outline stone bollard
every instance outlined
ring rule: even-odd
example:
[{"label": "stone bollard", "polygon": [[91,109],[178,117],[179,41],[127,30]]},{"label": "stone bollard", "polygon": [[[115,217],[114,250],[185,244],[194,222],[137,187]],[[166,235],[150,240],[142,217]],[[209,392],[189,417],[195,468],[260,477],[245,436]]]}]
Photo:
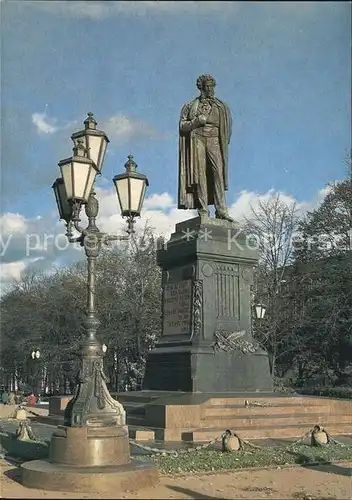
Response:
[{"label": "stone bollard", "polygon": [[19,426],[16,431],[14,435],[14,438],[21,441],[29,441],[30,439],[30,432],[31,430],[29,426],[25,421],[21,421],[19,424]]},{"label": "stone bollard", "polygon": [[26,410],[23,408],[19,408],[16,412],[15,419],[18,420],[26,420],[27,418]]}]

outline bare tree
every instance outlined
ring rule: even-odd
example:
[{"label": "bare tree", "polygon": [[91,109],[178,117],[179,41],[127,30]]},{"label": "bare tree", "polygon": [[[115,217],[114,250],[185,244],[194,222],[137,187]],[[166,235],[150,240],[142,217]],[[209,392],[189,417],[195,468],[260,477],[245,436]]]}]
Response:
[{"label": "bare tree", "polygon": [[259,251],[259,264],[255,274],[255,301],[265,302],[267,309],[267,315],[265,320],[260,323],[256,322],[256,335],[258,339],[268,351],[272,374],[276,373],[276,360],[288,350],[289,346],[285,344],[285,326],[285,314],[283,309],[289,305],[282,299],[286,283],[285,276],[285,269],[291,262],[293,255],[292,241],[298,226],[298,209],[296,203],[284,200],[280,194],[271,195],[266,201],[259,200],[258,207],[251,207],[251,214],[246,219],[246,231],[255,238]]}]

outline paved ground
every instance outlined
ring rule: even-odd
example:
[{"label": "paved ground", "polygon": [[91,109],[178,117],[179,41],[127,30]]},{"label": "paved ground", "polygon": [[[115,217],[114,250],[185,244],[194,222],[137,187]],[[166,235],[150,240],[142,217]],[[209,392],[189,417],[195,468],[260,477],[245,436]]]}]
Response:
[{"label": "paved ground", "polygon": [[[270,499],[325,500],[345,500],[352,498],[352,462],[342,464],[302,468],[290,468],[248,471],[239,471],[214,475],[195,475],[184,477],[161,477],[160,483],[156,487],[134,492],[120,493],[116,491],[116,496],[109,498],[127,499],[208,499]],[[12,498],[85,499],[108,498],[104,493],[98,495],[62,492],[50,492],[24,488],[19,482],[20,475],[18,469],[4,460],[0,460],[1,483],[1,498]]]},{"label": "paved ground", "polygon": [[[343,464],[302,468],[279,468],[268,470],[238,471],[213,475],[194,475],[179,477],[170,477],[162,476],[159,485],[152,489],[144,490],[135,493],[129,492],[122,494],[117,493],[115,498],[138,499],[152,498],[158,500],[163,498],[168,499],[210,499],[214,498],[233,499],[254,499],[267,498],[278,499],[319,500],[352,499],[352,462]],[[63,498],[70,499],[107,498],[105,494],[100,495],[84,494],[74,494],[66,492],[50,492],[26,489],[19,482],[20,475],[18,468],[3,459],[0,462],[1,475],[0,488],[1,497],[10,498]],[[31,421],[32,431],[41,439],[49,440],[56,427]],[[13,432],[17,427],[19,422],[0,419],[0,424],[4,431]],[[181,443],[142,443],[158,447],[174,448],[181,447]],[[279,441],[284,445],[284,440],[266,440],[260,443],[269,445],[278,444]],[[351,444],[352,436],[347,437],[339,436],[338,440]],[[144,453],[137,448],[132,447],[131,452],[135,454]]]}]

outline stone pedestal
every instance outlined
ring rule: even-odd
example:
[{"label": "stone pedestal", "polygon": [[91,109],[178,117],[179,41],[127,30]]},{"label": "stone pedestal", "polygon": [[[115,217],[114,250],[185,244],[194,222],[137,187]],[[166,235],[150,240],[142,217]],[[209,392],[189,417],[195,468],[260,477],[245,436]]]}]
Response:
[{"label": "stone pedestal", "polygon": [[148,356],[143,389],[150,390],[216,393],[255,391],[271,392],[273,387],[269,369],[268,356],[252,338],[251,288],[253,281],[253,269],[259,262],[255,242],[249,238],[237,224],[206,217],[197,217],[176,225],[176,229],[166,246],[158,250],[158,263],[162,269],[163,301],[162,324],[162,338]]}]

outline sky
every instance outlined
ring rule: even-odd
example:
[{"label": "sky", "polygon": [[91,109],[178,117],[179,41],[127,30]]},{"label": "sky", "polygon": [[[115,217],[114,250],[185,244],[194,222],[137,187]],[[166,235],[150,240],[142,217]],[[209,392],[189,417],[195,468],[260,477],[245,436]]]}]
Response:
[{"label": "sky", "polygon": [[229,152],[229,187],[227,199],[231,214],[237,219],[250,212],[250,206],[277,193],[307,209],[320,203],[329,182],[343,179],[346,175],[345,157],[351,146],[351,2],[336,2],[108,1],[0,0],[1,18],[1,170],[0,243],[2,287],[32,267],[50,270],[82,257],[82,251],[67,244],[64,235],[64,223],[59,221],[51,185],[59,175],[58,161],[72,155],[71,133],[82,128],[88,110],[94,112],[99,128],[106,132],[110,140],[101,178],[97,180],[97,192],[101,205],[99,222],[102,230],[121,233],[123,226],[111,177],[123,171],[127,155],[132,153],[140,171],[147,175],[150,183],[140,226],[147,220],[160,233],[171,233],[176,222],[189,218],[193,214],[176,209],[179,113],[183,104],[197,95],[196,80],[201,73],[211,73],[217,80],[216,95],[230,106],[233,119],[233,132]]}]

